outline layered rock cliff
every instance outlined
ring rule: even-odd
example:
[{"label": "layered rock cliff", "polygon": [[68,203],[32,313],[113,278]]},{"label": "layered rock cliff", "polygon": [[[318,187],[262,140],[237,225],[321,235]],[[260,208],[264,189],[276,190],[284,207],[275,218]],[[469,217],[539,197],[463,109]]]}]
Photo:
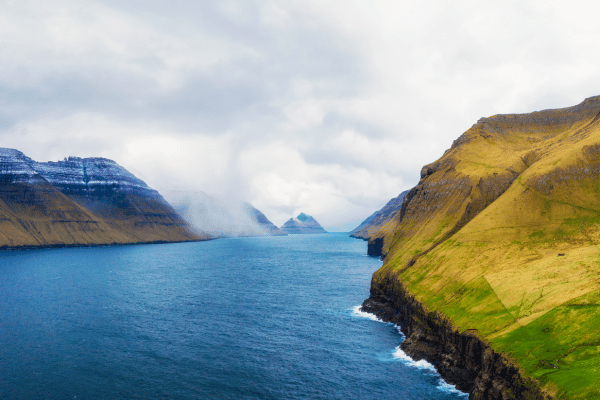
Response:
[{"label": "layered rock cliff", "polygon": [[63,161],[43,163],[34,161],[16,149],[0,149],[0,247],[88,245],[184,241],[207,239],[209,235],[191,232],[187,224],[158,193],[113,161],[100,158],[70,158]]},{"label": "layered rock cliff", "polygon": [[408,191],[404,191],[398,196],[392,199],[381,209],[377,211],[363,221],[360,225],[350,232],[350,236],[358,239],[369,240],[372,234],[392,219],[399,212],[403,200]]},{"label": "layered rock cliff", "polygon": [[291,218],[282,225],[280,229],[287,234],[301,234],[324,233],[328,232],[312,217],[304,213],[300,213],[296,218]]},{"label": "layered rock cliff", "polygon": [[[372,304],[393,304],[396,315],[411,315],[401,318],[410,340],[414,328],[421,332],[413,342],[446,343],[437,347],[438,358],[421,354],[445,371],[444,357],[458,357],[461,352],[456,341],[468,341],[473,334],[487,350],[467,357],[502,357],[499,369],[513,367],[520,380],[541,389],[538,395],[572,399],[596,398],[600,396],[600,346],[600,335],[593,322],[600,317],[600,144],[600,97],[592,97],[573,107],[516,115],[500,115],[481,119],[455,141],[439,160],[422,168],[419,184],[407,193],[396,216],[370,236],[369,248],[385,257],[384,266],[372,276]],[[480,363],[483,372],[491,376],[463,387],[471,392],[471,398],[531,398],[519,393],[520,389],[493,379],[505,375]],[[399,310],[407,297],[399,293],[407,293],[413,303],[410,312]],[[445,334],[440,334],[436,321],[447,321]],[[501,389],[484,391],[477,382]],[[428,313],[418,316],[420,307]]]}]

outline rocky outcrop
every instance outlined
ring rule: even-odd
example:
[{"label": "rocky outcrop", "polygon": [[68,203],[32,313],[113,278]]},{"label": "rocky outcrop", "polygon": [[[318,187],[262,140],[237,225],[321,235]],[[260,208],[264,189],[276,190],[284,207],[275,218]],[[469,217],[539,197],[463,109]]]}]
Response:
[{"label": "rocky outcrop", "polygon": [[301,234],[324,233],[328,232],[312,217],[304,213],[300,213],[296,218],[290,218],[280,229],[287,234]]},{"label": "rocky outcrop", "polygon": [[372,313],[384,321],[399,325],[406,338],[401,345],[402,350],[416,361],[425,360],[434,365],[443,378],[460,390],[469,393],[470,400],[511,400],[515,399],[550,400],[550,396],[541,391],[537,382],[530,378],[524,378],[514,364],[502,355],[494,351],[488,344],[478,337],[475,330],[458,331],[454,325],[440,313],[430,311],[414,298],[394,276],[373,278],[370,297],[361,306],[362,311]]},{"label": "rocky outcrop", "polygon": [[59,162],[38,163],[16,149],[0,149],[0,247],[70,246],[191,241],[207,239],[211,236],[200,232],[194,233],[190,231],[188,225],[158,193],[113,161],[100,158],[89,158],[85,159],[72,157]]},{"label": "rocky outcrop", "polygon": [[408,191],[404,191],[398,196],[392,199],[381,209],[373,214],[363,221],[360,225],[350,232],[350,236],[358,239],[369,240],[374,231],[375,231],[391,220],[399,211],[403,200]]}]

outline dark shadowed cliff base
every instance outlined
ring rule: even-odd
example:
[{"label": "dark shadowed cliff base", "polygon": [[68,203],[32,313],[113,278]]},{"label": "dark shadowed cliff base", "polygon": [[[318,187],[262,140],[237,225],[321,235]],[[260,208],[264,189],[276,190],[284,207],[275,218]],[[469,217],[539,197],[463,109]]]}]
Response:
[{"label": "dark shadowed cliff base", "polygon": [[362,305],[362,310],[376,315],[379,319],[399,325],[406,338],[400,348],[416,361],[423,359],[433,364],[444,379],[462,391],[468,392],[470,400],[505,400],[514,399],[549,400],[553,398],[541,391],[538,384],[532,378],[523,378],[513,363],[497,352],[477,336],[477,330],[467,330],[461,333],[445,318],[439,312],[429,312],[424,306],[408,293],[403,284],[395,277],[386,276],[378,279],[373,278],[371,285],[370,296]]}]

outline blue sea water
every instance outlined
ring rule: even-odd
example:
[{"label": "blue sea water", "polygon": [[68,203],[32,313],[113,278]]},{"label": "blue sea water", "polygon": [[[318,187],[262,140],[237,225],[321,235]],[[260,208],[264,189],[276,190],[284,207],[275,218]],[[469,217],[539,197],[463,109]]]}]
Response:
[{"label": "blue sea water", "polygon": [[373,317],[359,312],[357,308],[369,294],[370,276],[382,263],[376,258],[366,257],[366,243],[340,234],[223,239],[207,242],[152,245],[12,251],[0,252],[0,399],[439,399],[465,399],[464,395],[443,382],[430,364],[410,360],[398,347],[403,338],[394,325],[377,322]]}]

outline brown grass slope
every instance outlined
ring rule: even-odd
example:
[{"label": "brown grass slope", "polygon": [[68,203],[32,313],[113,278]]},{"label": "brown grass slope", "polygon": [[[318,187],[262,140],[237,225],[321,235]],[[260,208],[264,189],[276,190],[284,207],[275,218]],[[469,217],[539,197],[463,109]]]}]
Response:
[{"label": "brown grass slope", "polygon": [[600,148],[600,97],[593,97],[574,107],[516,115],[499,115],[482,119],[461,136],[439,160],[422,168],[420,183],[408,193],[397,216],[374,234],[370,241],[382,240],[386,263],[373,275],[374,282],[381,281],[389,275],[398,276],[414,296],[431,310],[442,311],[461,331],[473,329],[494,348],[512,357],[526,376],[534,377],[548,393],[561,398],[585,399],[600,398],[600,309]]},{"label": "brown grass slope", "polygon": [[41,178],[37,178],[34,183],[4,183],[0,185],[0,247],[17,247],[95,245],[190,241],[208,239],[208,235],[201,235],[189,232],[186,224],[166,202],[154,199],[149,199],[131,194],[117,194],[103,198],[68,197]]}]

